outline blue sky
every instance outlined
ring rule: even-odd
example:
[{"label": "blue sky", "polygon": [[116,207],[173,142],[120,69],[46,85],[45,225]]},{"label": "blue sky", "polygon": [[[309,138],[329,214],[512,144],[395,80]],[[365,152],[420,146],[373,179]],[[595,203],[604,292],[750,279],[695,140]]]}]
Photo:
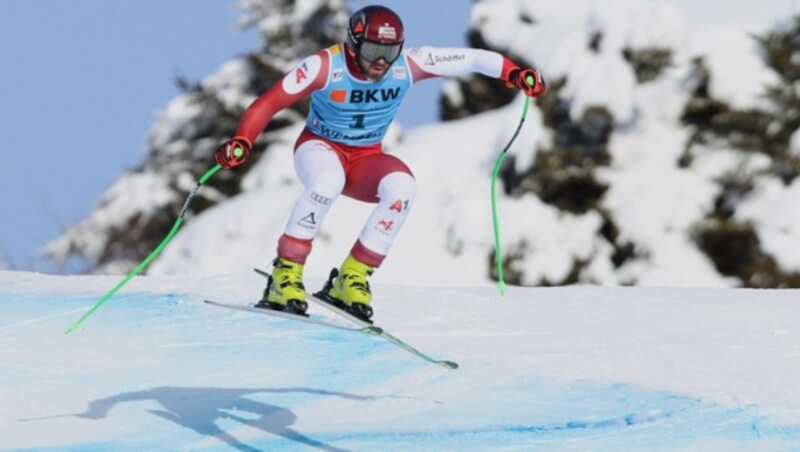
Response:
[{"label": "blue sky", "polygon": [[[237,0],[198,1],[194,0],[75,0],[68,2],[37,0],[4,0],[0,17],[0,137],[0,154],[6,170],[0,181],[0,250],[6,250],[15,269],[50,270],[32,258],[33,253],[67,226],[86,216],[104,191],[126,170],[137,165],[147,155],[144,140],[155,113],[179,92],[173,82],[178,75],[197,81],[236,55],[259,47],[256,31],[234,31]],[[470,3],[462,0],[439,0],[427,3],[423,11],[418,2],[386,1],[350,1],[353,8],[377,2],[392,7],[404,18],[409,45],[464,46]],[[397,119],[407,126],[436,121],[438,80],[418,85],[408,97]]]}]

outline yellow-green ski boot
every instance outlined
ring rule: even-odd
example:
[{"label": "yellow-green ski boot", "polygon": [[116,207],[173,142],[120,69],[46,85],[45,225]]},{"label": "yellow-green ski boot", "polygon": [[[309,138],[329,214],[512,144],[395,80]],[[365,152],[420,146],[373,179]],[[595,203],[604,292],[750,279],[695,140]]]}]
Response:
[{"label": "yellow-green ski boot", "polygon": [[267,286],[265,290],[262,298],[256,306],[266,308],[282,311],[304,316],[307,309],[306,294],[305,288],[302,282],[303,265],[281,258],[276,258],[273,262],[273,271],[268,280]]},{"label": "yellow-green ski boot", "polygon": [[332,271],[326,294],[340,305],[339,307],[358,318],[370,323],[373,311],[370,306],[371,298],[371,291],[367,278],[372,275],[375,269],[349,256],[338,271]]}]

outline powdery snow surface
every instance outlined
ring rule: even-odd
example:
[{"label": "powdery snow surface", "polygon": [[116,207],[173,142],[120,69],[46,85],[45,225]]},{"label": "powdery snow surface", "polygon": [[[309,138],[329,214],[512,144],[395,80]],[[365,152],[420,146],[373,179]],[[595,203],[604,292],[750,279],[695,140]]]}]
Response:
[{"label": "powdery snow surface", "polygon": [[[65,336],[65,330],[119,280],[115,277],[60,277],[0,271],[0,449],[141,450],[529,450],[788,450],[800,448],[800,331],[795,320],[800,317],[797,291],[585,287],[510,289],[503,299],[490,289],[421,288],[375,284],[377,322],[389,331],[437,358],[459,362],[459,370],[448,370],[420,360],[378,338],[204,305],[203,298],[246,304],[264,280],[254,273],[211,278],[139,277],[93,315],[78,332]],[[312,305],[313,316],[336,320]]]}]

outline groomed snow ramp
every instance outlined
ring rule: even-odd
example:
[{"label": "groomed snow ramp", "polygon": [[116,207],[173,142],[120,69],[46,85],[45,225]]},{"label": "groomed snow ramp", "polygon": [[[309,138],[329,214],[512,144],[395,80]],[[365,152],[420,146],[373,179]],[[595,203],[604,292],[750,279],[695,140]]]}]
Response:
[{"label": "groomed snow ramp", "polygon": [[[448,370],[421,360],[374,336],[205,305],[205,298],[247,305],[264,282],[251,274],[211,278],[138,277],[74,333],[65,336],[64,330],[117,281],[114,277],[57,277],[18,272],[0,273],[0,449],[147,450],[705,450],[795,450],[800,447],[800,340],[798,291],[581,287],[549,288],[511,288],[503,298],[492,288],[419,288],[374,284],[376,323],[429,354],[460,363],[458,370]],[[312,305],[313,316],[339,321]]]}]

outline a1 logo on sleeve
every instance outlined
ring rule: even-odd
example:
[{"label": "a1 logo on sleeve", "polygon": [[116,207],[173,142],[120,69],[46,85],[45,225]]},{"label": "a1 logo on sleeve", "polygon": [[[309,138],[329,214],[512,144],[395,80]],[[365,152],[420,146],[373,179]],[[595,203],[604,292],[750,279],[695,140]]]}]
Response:
[{"label": "a1 logo on sleeve", "polygon": [[285,76],[282,83],[282,87],[287,94],[296,94],[309,87],[316,78],[320,71],[322,63],[320,55],[312,55],[307,57],[303,60]]}]

